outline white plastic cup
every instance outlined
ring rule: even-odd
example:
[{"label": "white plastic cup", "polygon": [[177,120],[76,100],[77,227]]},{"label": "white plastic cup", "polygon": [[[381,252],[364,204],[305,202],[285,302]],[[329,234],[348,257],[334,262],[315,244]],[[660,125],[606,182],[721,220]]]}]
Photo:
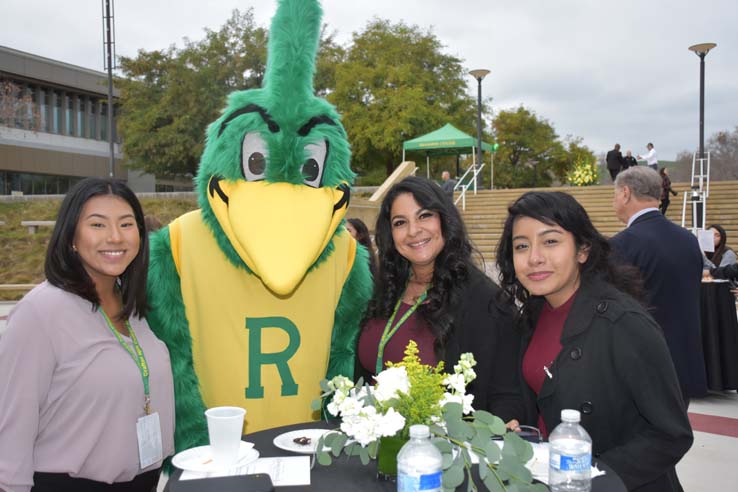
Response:
[{"label": "white plastic cup", "polygon": [[214,463],[219,466],[229,466],[235,463],[238,458],[244,419],[247,410],[239,407],[224,406],[211,408],[205,411],[207,421],[210,445]]}]

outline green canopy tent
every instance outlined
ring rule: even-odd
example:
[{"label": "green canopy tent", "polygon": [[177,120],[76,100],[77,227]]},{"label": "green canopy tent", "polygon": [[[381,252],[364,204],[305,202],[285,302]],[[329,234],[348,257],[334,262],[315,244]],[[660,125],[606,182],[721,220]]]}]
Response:
[{"label": "green canopy tent", "polygon": [[[477,143],[477,139],[463,132],[449,123],[442,127],[425,135],[410,140],[403,143],[403,163],[405,160],[406,151],[418,151],[425,152],[426,156],[427,172],[427,177],[430,178],[429,165],[429,160],[431,155],[439,156],[442,155],[458,155],[464,153],[469,153],[464,151],[471,148],[473,156],[475,155]],[[493,145],[482,141],[482,148],[492,154],[497,148],[497,144]],[[476,163],[476,156],[474,160]]]}]

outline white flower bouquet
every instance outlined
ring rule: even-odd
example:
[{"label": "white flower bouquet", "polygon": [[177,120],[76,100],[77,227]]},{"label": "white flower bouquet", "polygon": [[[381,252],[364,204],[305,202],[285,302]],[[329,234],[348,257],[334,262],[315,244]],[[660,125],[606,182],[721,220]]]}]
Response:
[{"label": "white flower bouquet", "polygon": [[[412,341],[407,346],[403,361],[397,364],[388,364],[388,368],[376,375],[373,386],[341,376],[321,382],[322,395],[312,408],[319,410],[325,400],[327,413],[341,420],[340,430],[326,434],[317,445],[317,460],[322,465],[327,465],[342,454],[359,457],[364,465],[379,456],[378,471],[396,468],[396,454],[402,443],[408,438],[409,426],[417,424],[429,425],[434,443],[443,455],[443,491],[452,491],[463,482],[465,474],[471,484],[469,490],[477,490],[471,481],[472,453],[478,458],[480,477],[489,491],[504,491],[513,483],[518,491],[546,491],[545,485],[532,483],[531,472],[523,465],[534,455],[531,446],[513,433],[508,433],[503,421],[489,412],[475,411],[472,406],[474,395],[466,393],[466,387],[476,376],[473,367],[477,364],[470,352],[462,355],[452,374],[445,374],[442,361],[435,367],[421,364],[416,343]],[[502,449],[493,440],[493,436],[501,437],[505,440]]]}]

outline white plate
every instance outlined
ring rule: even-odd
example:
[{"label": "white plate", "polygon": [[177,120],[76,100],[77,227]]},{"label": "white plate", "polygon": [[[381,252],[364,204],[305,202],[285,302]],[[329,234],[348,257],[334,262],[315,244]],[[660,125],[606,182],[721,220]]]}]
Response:
[{"label": "white plate", "polygon": [[216,465],[212,459],[212,453],[209,445],[189,449],[181,452],[174,456],[171,463],[178,468],[188,471],[203,472],[213,472],[222,471],[230,468],[243,466],[257,460],[259,456],[259,452],[253,448],[254,444],[249,442],[241,441],[240,444],[238,460],[232,465],[224,467]]},{"label": "white plate", "polygon": [[[283,450],[303,454],[312,454],[316,451],[318,441],[320,437],[333,431],[326,429],[307,429],[291,431],[281,434],[274,438],[273,442],[274,446]],[[310,443],[303,445],[294,442],[295,438],[306,437],[310,439]]]}]

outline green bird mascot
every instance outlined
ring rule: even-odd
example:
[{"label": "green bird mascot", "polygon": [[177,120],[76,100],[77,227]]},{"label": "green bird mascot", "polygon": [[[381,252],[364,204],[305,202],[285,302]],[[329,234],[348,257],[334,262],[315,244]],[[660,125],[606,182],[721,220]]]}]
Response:
[{"label": "green bird mascot", "polygon": [[310,403],[320,395],[319,380],[339,374],[353,375],[360,321],[373,289],[366,252],[343,228],[354,173],[350,169],[350,147],[335,108],[315,95],[312,86],[322,13],[318,0],[280,0],[271,27],[263,88],[232,93],[222,114],[207,130],[207,140],[196,179],[200,208],[178,218],[152,236],[148,290],[152,306],[148,323],[169,348],[175,381],[177,451],[208,443],[205,408],[226,405],[245,407],[247,432],[315,419]]}]

